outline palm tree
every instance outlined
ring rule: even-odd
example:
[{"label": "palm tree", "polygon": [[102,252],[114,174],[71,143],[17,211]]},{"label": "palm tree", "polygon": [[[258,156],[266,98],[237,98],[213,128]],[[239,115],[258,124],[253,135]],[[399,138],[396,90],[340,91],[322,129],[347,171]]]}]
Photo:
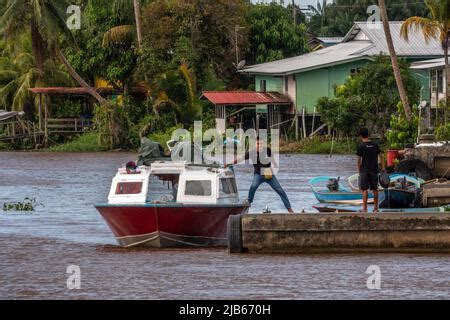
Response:
[{"label": "palm tree", "polygon": [[136,31],[138,43],[138,46],[139,50],[142,50],[142,32],[141,19],[140,0],[133,0],[135,17],[136,27]]},{"label": "palm tree", "polygon": [[32,47],[33,55],[38,69],[43,71],[44,65],[48,58],[52,56],[57,57],[66,68],[70,75],[96,99],[100,104],[107,101],[81,77],[71,65],[64,55],[59,45],[59,37],[61,33],[65,33],[71,37],[72,35],[66,24],[64,14],[68,6],[67,0],[52,1],[54,0],[7,0],[6,9],[0,19],[0,29],[2,34],[9,39],[14,39],[26,32],[31,32]]},{"label": "palm tree", "polygon": [[407,41],[409,32],[413,27],[416,31],[421,29],[426,42],[433,38],[435,39],[439,39],[442,45],[444,51],[445,71],[444,69],[447,86],[447,94],[446,99],[448,104],[450,93],[450,71],[448,51],[449,49],[450,19],[450,6],[447,0],[425,0],[426,7],[429,11],[431,18],[415,16],[406,19],[402,25],[401,30],[401,34]]},{"label": "palm tree", "polygon": [[11,45],[4,42],[2,48],[0,60],[0,106],[6,110],[11,109],[17,111],[23,111],[27,105],[33,105],[33,96],[29,90],[37,86],[69,84],[71,83],[69,75],[58,67],[53,60],[47,60],[39,69],[32,54],[30,34],[24,34],[18,39],[16,39],[15,47],[19,45],[21,49],[19,53],[16,53]]},{"label": "palm tree", "polygon": [[[167,107],[171,108],[175,112],[177,120],[183,124],[184,128],[188,128],[192,125],[193,121],[199,118],[202,112],[202,106],[195,89],[196,86],[194,77],[186,61],[182,61],[177,71],[178,72],[170,72],[163,74],[157,85],[159,94],[154,104],[154,110],[157,114],[161,110]],[[184,94],[180,92],[184,90]],[[170,93],[173,97],[169,97]]]},{"label": "palm tree", "polygon": [[384,31],[389,52],[391,59],[394,74],[405,114],[407,121],[411,122],[413,118],[411,108],[409,104],[408,96],[407,96],[399,67],[398,60],[395,50],[390,29],[386,6],[384,0],[378,0]]}]

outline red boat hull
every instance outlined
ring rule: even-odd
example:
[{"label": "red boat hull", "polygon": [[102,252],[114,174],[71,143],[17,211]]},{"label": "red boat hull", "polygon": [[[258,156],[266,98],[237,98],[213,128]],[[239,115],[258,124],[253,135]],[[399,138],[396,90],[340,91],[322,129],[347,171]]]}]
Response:
[{"label": "red boat hull", "polygon": [[140,246],[159,247],[212,246],[226,246],[227,238],[227,233],[226,229],[228,217],[232,215],[247,213],[249,207],[244,205],[225,206],[179,205],[170,206],[154,205],[131,206],[123,205],[101,205],[96,207],[112,231],[120,245],[126,247]]}]

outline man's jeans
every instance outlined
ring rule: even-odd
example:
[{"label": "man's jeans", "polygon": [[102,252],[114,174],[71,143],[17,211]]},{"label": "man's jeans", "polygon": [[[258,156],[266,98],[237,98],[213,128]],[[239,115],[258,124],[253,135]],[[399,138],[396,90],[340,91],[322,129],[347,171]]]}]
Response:
[{"label": "man's jeans", "polygon": [[273,174],[272,179],[266,180],[264,176],[255,173],[253,179],[249,192],[248,200],[250,204],[253,202],[255,194],[256,191],[261,184],[265,182],[269,184],[278,194],[283,202],[287,210],[291,209],[291,205],[285,192],[274,175]]}]

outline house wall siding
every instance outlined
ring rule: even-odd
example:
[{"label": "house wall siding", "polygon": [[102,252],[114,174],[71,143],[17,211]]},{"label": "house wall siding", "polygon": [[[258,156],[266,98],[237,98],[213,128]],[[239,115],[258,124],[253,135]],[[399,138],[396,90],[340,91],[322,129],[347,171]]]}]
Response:
[{"label": "house wall siding", "polygon": [[366,60],[357,61],[333,66],[321,69],[317,69],[297,74],[296,73],[297,91],[297,109],[300,113],[304,107],[307,114],[313,114],[318,99],[322,97],[334,97],[334,90],[335,86],[342,85],[346,80],[349,77],[351,69],[361,68],[367,65],[368,61]]},{"label": "house wall siding", "polygon": [[[318,99],[322,97],[334,97],[334,90],[335,86],[342,85],[350,75],[351,69],[364,68],[371,60],[360,60],[351,62],[320,69],[316,69],[300,73],[295,74],[295,89],[292,89],[292,82],[294,77],[289,76],[288,95],[291,96],[296,95],[294,100],[298,112],[301,113],[304,107],[307,114],[313,114]],[[284,82],[286,80],[282,77],[266,75],[257,75],[255,78],[255,85],[256,91],[261,91],[260,84],[260,80],[266,80],[266,91],[274,91],[286,94]],[[416,78],[423,87],[422,98],[424,100],[430,101],[429,73],[428,70],[415,70],[414,73],[419,74]],[[411,62],[415,59],[407,59]]]},{"label": "house wall siding", "polygon": [[261,80],[266,80],[266,91],[270,93],[270,91],[283,93],[284,89],[283,87],[284,83],[283,79],[282,77],[268,76],[259,76],[259,75],[255,77],[255,87],[256,91],[261,91]]}]

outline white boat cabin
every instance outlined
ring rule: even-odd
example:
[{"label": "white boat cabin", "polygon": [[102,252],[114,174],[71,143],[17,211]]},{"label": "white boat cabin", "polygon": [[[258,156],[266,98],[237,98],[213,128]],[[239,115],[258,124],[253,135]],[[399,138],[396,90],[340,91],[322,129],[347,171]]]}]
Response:
[{"label": "white boat cabin", "polygon": [[113,179],[108,199],[109,204],[171,204],[175,203],[184,204],[235,204],[239,203],[239,199],[237,187],[233,170],[229,168],[219,168],[203,166],[195,166],[182,162],[155,162],[148,166],[139,166],[135,172],[129,172],[124,168],[120,168]]}]

